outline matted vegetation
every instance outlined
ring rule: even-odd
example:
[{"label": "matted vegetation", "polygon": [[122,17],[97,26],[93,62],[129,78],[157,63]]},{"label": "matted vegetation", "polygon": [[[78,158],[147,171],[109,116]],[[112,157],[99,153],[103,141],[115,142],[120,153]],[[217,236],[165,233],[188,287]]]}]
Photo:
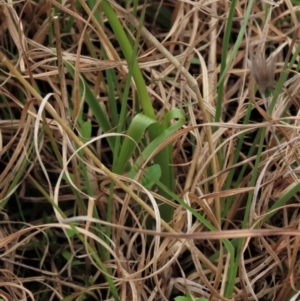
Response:
[{"label": "matted vegetation", "polygon": [[282,301],[296,299],[300,287],[299,250],[300,217],[299,204],[299,61],[300,57],[299,2],[293,1],[144,1],[59,1],[29,1],[1,2],[0,58],[1,62],[0,168],[1,242],[0,269],[1,273],[0,300],[242,300]]}]

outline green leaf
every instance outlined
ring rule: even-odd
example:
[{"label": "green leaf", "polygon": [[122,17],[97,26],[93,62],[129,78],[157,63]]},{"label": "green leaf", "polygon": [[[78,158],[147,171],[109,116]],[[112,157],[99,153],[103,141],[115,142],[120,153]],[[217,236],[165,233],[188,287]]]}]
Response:
[{"label": "green leaf", "polygon": [[[193,300],[191,296],[190,295],[189,293],[187,297],[179,296],[174,299],[176,301],[191,301]],[[204,298],[199,298],[194,300],[198,301],[208,301],[208,299]]]},{"label": "green leaf", "polygon": [[176,296],[174,300],[177,301],[191,301],[191,298],[186,297],[182,296],[178,296],[177,298]]},{"label": "green leaf", "polygon": [[[158,147],[176,132],[185,122],[185,118],[183,112],[178,109],[173,109],[166,114],[163,122],[165,126],[166,126],[171,123],[172,120],[176,119],[178,120],[174,122],[170,125],[160,134],[148,145],[142,153],[142,154],[135,163],[135,168],[138,168],[143,161],[151,156],[151,155],[155,150]],[[164,158],[164,160],[168,160],[168,158]]]},{"label": "green leaf", "polygon": [[149,189],[155,184],[155,180],[154,182],[153,179],[158,181],[161,177],[161,173],[162,174],[160,166],[158,164],[154,164],[148,168],[144,178],[143,179],[143,186],[148,189]]},{"label": "green leaf", "polygon": [[[154,186],[156,181],[158,181],[161,177],[161,168],[158,164],[154,164],[150,166],[149,166],[146,171],[145,174],[142,179],[142,183],[145,188],[150,189]],[[134,179],[138,171],[133,169],[129,172],[128,176],[129,178]]]},{"label": "green leaf", "polygon": [[[193,298],[192,300],[191,293],[188,293],[186,297],[184,296],[179,296],[174,298],[175,301],[190,301],[194,300]],[[203,297],[195,299],[196,301],[208,301],[208,299]]]},{"label": "green leaf", "polygon": [[141,113],[140,113],[135,116],[130,125],[126,134],[128,136],[126,137],[125,137],[124,141],[121,147],[120,153],[114,172],[121,174],[124,170],[124,169],[136,147],[136,146],[140,141],[144,135],[145,132],[148,127],[152,124],[156,122],[156,121]]},{"label": "green leaf", "polygon": [[71,238],[77,233],[72,229],[66,229],[66,232],[69,238]]},{"label": "green leaf", "polygon": [[[67,260],[65,261],[68,261],[72,259],[72,256],[70,252],[66,250],[62,252],[62,256]],[[72,262],[72,266],[80,265],[83,263],[79,260],[73,260]]]},{"label": "green leaf", "polygon": [[84,139],[90,139],[91,137],[92,129],[91,122],[89,121],[87,121],[83,123],[81,127],[81,134]]}]

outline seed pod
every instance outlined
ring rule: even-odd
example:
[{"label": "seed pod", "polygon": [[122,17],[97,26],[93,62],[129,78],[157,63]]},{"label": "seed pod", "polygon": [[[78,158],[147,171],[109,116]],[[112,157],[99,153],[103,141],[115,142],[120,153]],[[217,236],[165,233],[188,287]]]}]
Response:
[{"label": "seed pod", "polygon": [[261,92],[265,92],[266,89],[271,86],[274,79],[275,73],[275,65],[276,55],[271,55],[267,61],[262,53],[257,53],[253,56],[251,56],[251,61],[252,65],[250,69],[253,76],[261,91]]}]

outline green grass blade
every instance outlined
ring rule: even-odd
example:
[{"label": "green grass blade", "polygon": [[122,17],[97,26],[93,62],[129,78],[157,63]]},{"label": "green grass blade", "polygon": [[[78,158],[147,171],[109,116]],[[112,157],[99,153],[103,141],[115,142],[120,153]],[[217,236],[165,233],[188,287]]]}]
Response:
[{"label": "green grass blade", "polygon": [[177,109],[173,109],[166,114],[165,119],[165,124],[170,123],[171,120],[176,119],[176,121],[157,136],[145,149],[142,153],[141,157],[137,159],[135,163],[134,164],[136,170],[141,165],[143,161],[151,156],[155,150],[157,148],[181,127],[185,122],[185,117],[181,110]]},{"label": "green grass blade", "polygon": [[[225,74],[226,70],[227,62],[227,55],[229,46],[229,42],[232,31],[232,26],[233,18],[236,6],[237,0],[233,0],[231,3],[229,12],[226,24],[226,28],[223,41],[222,50],[222,56],[220,74]],[[215,122],[220,122],[221,115],[222,113],[222,109],[224,90],[224,84],[225,76],[221,77],[220,81],[219,79],[218,88],[218,95],[217,99],[216,108]],[[230,66],[229,62],[228,61],[228,66]]]},{"label": "green grass blade", "polygon": [[[80,85],[80,92],[82,97],[82,95],[84,90],[85,92],[84,98],[91,109],[99,125],[103,130],[105,132],[110,132],[112,129],[111,125],[107,117],[107,115],[102,109],[97,99],[93,93],[91,89],[84,79],[81,76]],[[74,78],[75,72],[73,68],[70,64],[66,63],[65,64],[65,65],[68,71],[73,78]],[[108,137],[107,140],[112,150],[114,149],[115,139],[114,137]]]},{"label": "green grass blade", "polygon": [[[239,32],[238,36],[226,65],[223,71],[220,75],[220,77],[219,81],[217,85],[219,87],[223,81],[229,68],[230,68],[232,62],[236,55],[244,36],[248,23],[251,13],[252,7],[255,1],[254,0],[250,0],[245,14],[242,26]],[[219,99],[218,102],[219,104]]]},{"label": "green grass blade", "polygon": [[[126,60],[129,65],[133,56],[133,51],[131,45],[123,28],[118,18],[115,13],[110,4],[107,0],[103,0],[100,5],[108,19],[109,22],[119,43]],[[155,115],[151,100],[149,96],[145,82],[142,74],[138,65],[137,61],[135,60],[133,65],[132,72],[139,96],[140,102],[145,114],[149,117],[155,119]]]},{"label": "green grass blade", "polygon": [[140,142],[144,135],[147,128],[152,124],[157,121],[150,118],[143,114],[139,113],[139,114],[135,116],[130,125],[126,134],[127,136],[122,144],[120,154],[117,159],[117,163],[114,172],[121,174],[124,170],[127,164],[129,159],[133,153],[135,149],[137,144]]}]

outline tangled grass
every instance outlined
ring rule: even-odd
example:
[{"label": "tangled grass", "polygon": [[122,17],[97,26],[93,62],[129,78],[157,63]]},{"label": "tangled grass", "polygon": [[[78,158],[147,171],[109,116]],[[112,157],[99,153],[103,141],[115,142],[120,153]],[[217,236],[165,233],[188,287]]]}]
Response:
[{"label": "tangled grass", "polygon": [[140,1],[33,1],[1,2],[0,58],[1,62],[0,175],[1,236],[0,273],[0,300],[249,300],[297,300],[300,285],[299,252],[299,128],[299,3],[295,1]]}]

